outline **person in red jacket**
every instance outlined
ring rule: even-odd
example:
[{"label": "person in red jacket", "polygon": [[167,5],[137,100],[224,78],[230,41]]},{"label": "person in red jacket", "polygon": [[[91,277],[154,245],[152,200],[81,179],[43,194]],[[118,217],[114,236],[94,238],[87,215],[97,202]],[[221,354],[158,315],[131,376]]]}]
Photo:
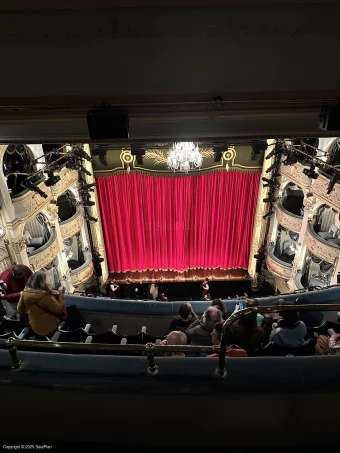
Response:
[{"label": "person in red jacket", "polygon": [[0,299],[5,299],[14,302],[20,298],[21,294],[24,289],[29,278],[33,274],[29,267],[19,264],[20,265],[15,265],[7,269],[0,275],[0,279],[5,283],[6,294],[1,294]]}]

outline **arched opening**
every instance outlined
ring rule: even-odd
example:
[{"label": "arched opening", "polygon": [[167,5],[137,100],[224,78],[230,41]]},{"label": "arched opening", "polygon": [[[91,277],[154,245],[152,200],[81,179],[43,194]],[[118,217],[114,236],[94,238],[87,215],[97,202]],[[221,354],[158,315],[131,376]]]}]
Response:
[{"label": "arched opening", "polygon": [[68,266],[71,271],[76,269],[83,265],[87,260],[91,254],[90,253],[83,243],[81,234],[78,233],[72,237],[68,238],[64,240],[64,245],[65,253],[67,258]]},{"label": "arched opening", "polygon": [[28,257],[35,252],[45,244],[49,239],[51,235],[50,227],[47,219],[45,215],[41,213],[39,213],[32,219],[25,224],[23,235],[27,247],[27,251]]},{"label": "arched opening", "polygon": [[328,286],[330,284],[332,275],[334,270],[334,265],[317,257],[308,250],[306,258],[303,269],[301,280],[301,284],[306,288],[319,286],[320,287]]},{"label": "arched opening", "polygon": [[335,224],[338,213],[337,211],[325,204],[320,206],[315,217],[314,227],[314,231],[323,239],[335,245],[340,245],[339,232],[339,228]]},{"label": "arched opening", "polygon": [[68,191],[58,197],[57,202],[59,221],[62,222],[67,220],[73,216],[76,212],[76,208],[77,204],[76,199],[72,192],[69,189]]},{"label": "arched opening", "polygon": [[297,242],[299,234],[294,232],[289,231],[284,228],[279,224],[278,228],[274,250],[274,255],[280,260],[291,265],[294,259],[297,247]]},{"label": "arched opening", "polygon": [[[35,160],[32,152],[27,145],[21,144],[10,144],[7,148],[4,154],[3,161],[3,171],[11,198],[19,196],[26,191],[25,182],[27,180],[27,176],[32,174],[37,171]],[[42,176],[38,174],[30,178],[30,181],[36,184],[42,180]]]},{"label": "arched opening", "polygon": [[299,216],[303,216],[303,207],[304,193],[300,187],[293,183],[289,183],[285,188],[282,195],[282,205],[287,211],[291,213]]}]

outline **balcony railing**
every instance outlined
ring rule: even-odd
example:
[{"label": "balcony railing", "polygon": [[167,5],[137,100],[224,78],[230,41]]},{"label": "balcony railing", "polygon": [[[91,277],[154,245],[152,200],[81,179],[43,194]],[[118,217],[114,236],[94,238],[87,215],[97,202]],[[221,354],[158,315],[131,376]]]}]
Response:
[{"label": "balcony railing", "polygon": [[282,200],[280,200],[277,204],[277,210],[276,215],[278,223],[283,227],[289,231],[298,232],[301,230],[303,218],[302,216],[299,216],[288,211],[284,208],[282,204]]},{"label": "balcony railing", "polygon": [[60,180],[56,185],[52,187],[52,191],[55,196],[58,196],[67,191],[78,179],[78,172],[75,170],[71,170],[64,167],[58,174],[59,175],[61,179]]},{"label": "balcony railing", "polygon": [[36,271],[45,267],[50,264],[53,259],[55,259],[59,251],[59,247],[56,234],[54,228],[51,229],[49,240],[41,247],[30,254],[29,259],[30,266]]},{"label": "balcony railing", "polygon": [[305,167],[299,162],[295,164],[290,166],[281,166],[280,173],[290,181],[294,182],[296,184],[300,187],[306,187],[310,186],[310,180],[303,172],[303,171]]},{"label": "balcony railing", "polygon": [[271,246],[268,248],[268,252],[266,258],[266,263],[269,271],[271,272],[278,277],[282,278],[285,280],[289,280],[291,277],[292,273],[293,265],[282,261],[274,255],[274,248],[275,247]]},{"label": "balcony railing", "polygon": [[83,283],[89,279],[92,276],[94,267],[93,266],[92,256],[90,252],[88,252],[86,257],[86,252],[84,253],[86,260],[80,267],[70,271],[72,285],[76,287],[77,286]]},{"label": "balcony railing", "polygon": [[327,241],[319,236],[314,230],[313,224],[309,223],[307,229],[305,242],[308,249],[314,255],[323,260],[330,263],[334,264],[339,257],[340,251],[340,247]]},{"label": "balcony railing", "polygon": [[323,201],[329,206],[340,212],[340,184],[335,184],[333,189],[331,193],[327,195],[327,189],[329,185],[330,180],[324,174],[320,174],[318,178],[314,181],[311,188],[314,195]]},{"label": "balcony railing", "polygon": [[20,196],[12,198],[12,203],[14,207],[15,211],[15,215],[18,219],[27,221],[38,213],[46,206],[49,204],[52,196],[51,189],[45,185],[43,181],[36,185],[47,195],[47,198],[42,197],[37,193],[30,190],[25,191]]},{"label": "balcony railing", "polygon": [[60,229],[63,240],[71,237],[78,233],[82,227],[83,223],[83,218],[82,213],[79,206],[77,206],[76,212],[73,216],[66,220],[60,223]]}]

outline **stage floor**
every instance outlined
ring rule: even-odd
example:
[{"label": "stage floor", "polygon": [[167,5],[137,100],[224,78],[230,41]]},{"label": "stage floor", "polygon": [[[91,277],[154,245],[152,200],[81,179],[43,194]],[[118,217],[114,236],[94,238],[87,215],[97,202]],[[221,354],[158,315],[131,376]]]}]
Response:
[{"label": "stage floor", "polygon": [[243,269],[194,269],[183,272],[173,271],[164,271],[160,270],[154,271],[147,270],[149,271],[136,272],[130,271],[110,274],[110,278],[115,278],[118,284],[124,284],[127,278],[129,278],[137,283],[152,283],[160,281],[163,282],[195,282],[202,281],[207,278],[212,281],[251,280],[247,270]]}]

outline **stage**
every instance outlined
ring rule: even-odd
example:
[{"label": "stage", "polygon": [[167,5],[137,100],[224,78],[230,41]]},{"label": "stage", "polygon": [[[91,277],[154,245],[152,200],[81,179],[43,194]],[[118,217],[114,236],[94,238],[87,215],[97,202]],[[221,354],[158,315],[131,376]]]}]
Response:
[{"label": "stage", "polygon": [[111,273],[109,278],[114,278],[119,286],[120,286],[116,293],[117,298],[124,297],[124,290],[127,277],[134,282],[135,287],[138,287],[138,298],[143,299],[148,299],[148,290],[150,283],[157,283],[159,287],[159,295],[162,289],[169,300],[194,300],[201,299],[201,295],[202,289],[201,284],[205,277],[209,279],[209,292],[212,298],[224,298],[242,296],[246,293],[251,296],[251,278],[245,269],[231,269],[227,270],[217,269],[196,269],[183,272],[169,271],[151,271],[139,272]]}]

